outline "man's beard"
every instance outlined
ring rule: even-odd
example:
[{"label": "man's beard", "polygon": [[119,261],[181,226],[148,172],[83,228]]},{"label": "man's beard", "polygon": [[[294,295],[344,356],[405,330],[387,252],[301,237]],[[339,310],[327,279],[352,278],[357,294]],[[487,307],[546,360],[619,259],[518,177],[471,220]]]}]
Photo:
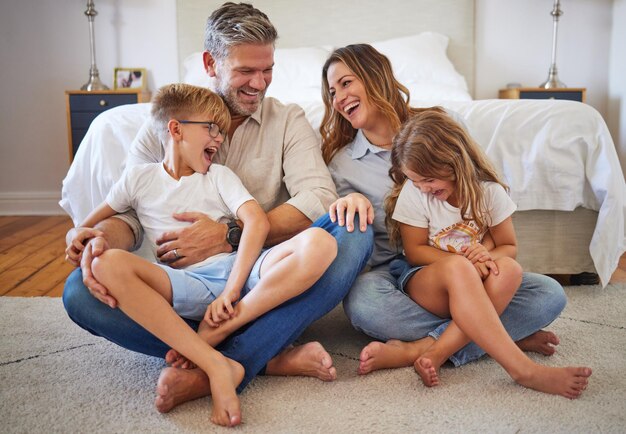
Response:
[{"label": "man's beard", "polygon": [[228,84],[222,83],[218,80],[216,83],[216,93],[222,97],[232,115],[249,116],[257,110],[265,95],[265,90],[258,92],[257,101],[253,104],[249,104],[241,102],[238,97],[238,93],[241,88],[236,89],[228,86]]}]

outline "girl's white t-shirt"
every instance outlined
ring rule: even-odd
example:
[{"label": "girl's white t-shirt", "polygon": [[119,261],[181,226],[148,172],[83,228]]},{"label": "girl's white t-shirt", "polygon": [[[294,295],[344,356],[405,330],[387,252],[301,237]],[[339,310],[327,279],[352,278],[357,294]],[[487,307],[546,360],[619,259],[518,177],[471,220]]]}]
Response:
[{"label": "girl's white t-shirt", "polygon": [[[460,209],[451,205],[447,202],[436,198],[431,194],[422,192],[407,179],[398,198],[392,217],[396,221],[412,226],[429,229],[429,245],[454,253],[459,252],[462,247],[481,242],[485,232],[481,232],[474,221],[464,221],[461,217]],[[482,182],[488,218],[489,228],[498,225],[508,217],[516,210],[516,206],[505,190],[500,184],[492,182]]]}]

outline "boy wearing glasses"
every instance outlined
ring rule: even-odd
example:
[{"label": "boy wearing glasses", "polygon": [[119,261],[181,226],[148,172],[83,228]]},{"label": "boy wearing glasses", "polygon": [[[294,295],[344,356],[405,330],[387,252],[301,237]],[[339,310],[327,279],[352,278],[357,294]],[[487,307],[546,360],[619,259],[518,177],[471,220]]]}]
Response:
[{"label": "boy wearing glasses", "polygon": [[[244,226],[240,239],[233,239],[238,252],[218,254],[184,269],[175,269],[163,264],[152,263],[123,250],[109,249],[92,262],[92,272],[117,300],[121,310],[184,357],[202,369],[209,378],[214,405],[211,420],[219,425],[237,425],[242,418],[235,389],[244,376],[244,368],[238,363],[225,357],[212,348],[240,327],[288,300],[302,293],[318,280],[336,256],[337,248],[335,239],[321,228],[311,228],[268,250],[261,250],[270,227],[266,214],[245,188],[238,177],[227,167],[210,163],[222,143],[230,122],[229,111],[220,97],[207,89],[184,84],[173,84],[162,87],[155,96],[151,113],[154,128],[166,144],[164,160],[160,163],[148,163],[128,168],[112,188],[105,201],[86,218],[80,227],[92,227],[102,220],[131,208],[135,210],[154,251],[158,237],[165,232],[190,224],[175,219],[172,215],[190,210],[201,212],[218,222],[238,218]],[[201,322],[197,335],[181,317]],[[81,244],[73,246],[78,250],[84,248]]]}]

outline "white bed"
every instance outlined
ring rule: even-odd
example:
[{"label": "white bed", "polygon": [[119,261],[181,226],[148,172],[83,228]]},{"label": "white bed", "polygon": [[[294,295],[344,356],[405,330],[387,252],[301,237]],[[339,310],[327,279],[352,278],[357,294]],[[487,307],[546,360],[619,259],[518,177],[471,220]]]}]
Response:
[{"label": "white bed", "polygon": [[[526,270],[547,274],[597,273],[605,286],[626,247],[624,234],[626,195],[624,179],[610,134],[601,116],[589,105],[566,101],[504,100],[471,100],[474,77],[474,0],[356,1],[261,0],[252,2],[268,15],[279,31],[274,78],[267,95],[302,105],[311,123],[317,128],[323,112],[320,95],[321,65],[332,47],[357,42],[371,42],[391,58],[397,77],[410,88],[413,104],[422,106],[438,104],[457,111],[464,117],[471,133],[484,148],[511,186],[511,196],[518,206],[514,218],[520,246],[518,259]],[[84,139],[64,182],[61,204],[77,224],[104,196],[121,173],[127,149],[141,122],[148,116],[149,104],[138,104],[109,110],[95,120]],[[197,52],[202,49],[204,20],[222,1],[179,0],[177,13],[181,78],[201,85],[203,80]]]}]

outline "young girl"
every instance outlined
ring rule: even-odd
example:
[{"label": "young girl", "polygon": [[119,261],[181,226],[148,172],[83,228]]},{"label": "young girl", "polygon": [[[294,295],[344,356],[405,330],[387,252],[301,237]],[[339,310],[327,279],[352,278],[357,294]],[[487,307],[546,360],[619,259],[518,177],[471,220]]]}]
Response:
[{"label": "young girl", "polygon": [[[394,184],[389,176],[392,139],[409,118],[425,110],[441,110],[436,108],[420,109],[410,106],[408,89],[396,80],[389,60],[369,44],[356,44],[335,49],[323,67],[323,97],[325,112],[320,131],[322,138],[322,150],[341,198],[331,206],[330,216],[350,231],[354,229],[355,215],[359,216],[359,230],[364,230],[368,224],[373,226],[375,246],[369,261],[370,269],[358,277],[343,302],[344,309],[354,327],[375,339],[361,350],[358,374],[367,374],[378,369],[411,366],[443,332],[450,321],[449,317],[439,317],[427,311],[398,290],[396,278],[390,273],[390,263],[400,257],[401,249],[390,245],[382,203]],[[523,351],[534,351],[548,356],[554,353],[559,340],[557,335],[543,329],[558,317],[567,302],[562,287],[553,279],[547,276],[525,272],[522,283],[501,318],[509,334]],[[486,352],[474,343],[470,343],[454,353],[450,360],[458,367],[479,358]]]},{"label": "young girl", "polygon": [[[407,121],[393,141],[390,174],[395,184],[385,203],[390,240],[395,243],[401,238],[407,260],[414,267],[400,274],[398,285],[416,303],[439,317],[452,317],[453,321],[440,338],[415,361],[414,367],[427,386],[439,385],[438,369],[451,355],[451,348],[459,348],[473,340],[502,365],[512,378],[520,384],[544,392],[575,398],[585,389],[591,372],[590,368],[551,368],[539,365],[530,360],[510,338],[498,317],[509,303],[521,281],[522,269],[514,259],[516,252],[516,241],[511,215],[515,209],[495,171],[482,151],[461,126],[441,111],[431,110],[415,114]],[[488,232],[495,247],[489,250],[480,243]]]}]

